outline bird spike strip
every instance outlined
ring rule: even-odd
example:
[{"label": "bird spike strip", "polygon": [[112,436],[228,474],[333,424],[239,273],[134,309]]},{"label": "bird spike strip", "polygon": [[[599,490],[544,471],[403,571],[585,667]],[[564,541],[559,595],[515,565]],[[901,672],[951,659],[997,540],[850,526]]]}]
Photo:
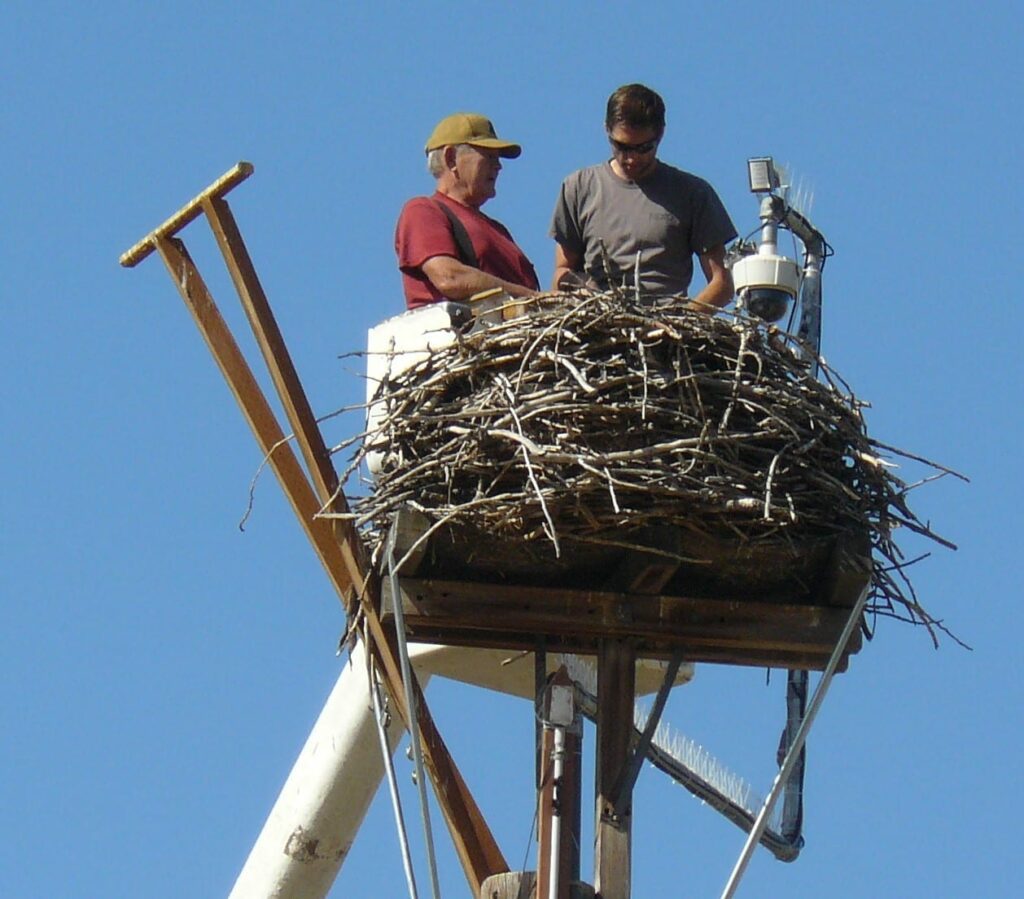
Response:
[{"label": "bird spike strip", "polygon": [[936,477],[955,472],[872,440],[867,434],[860,401],[822,359],[812,359],[784,332],[740,315],[710,315],[682,308],[639,305],[626,293],[542,294],[527,314],[460,337],[452,344],[379,386],[387,414],[354,455],[342,482],[356,475],[368,452],[384,452],[384,464],[369,495],[357,500],[350,514],[372,544],[379,544],[395,511],[404,504],[422,512],[436,525],[467,525],[495,539],[532,544],[547,540],[556,557],[569,542],[627,547],[639,529],[668,525],[720,539],[754,542],[833,535],[849,531],[870,534],[873,562],[871,611],[925,626],[937,646],[937,631],[946,629],[919,604],[894,535],[901,527],[955,550],[908,509],[906,486],[879,452],[924,462]]}]

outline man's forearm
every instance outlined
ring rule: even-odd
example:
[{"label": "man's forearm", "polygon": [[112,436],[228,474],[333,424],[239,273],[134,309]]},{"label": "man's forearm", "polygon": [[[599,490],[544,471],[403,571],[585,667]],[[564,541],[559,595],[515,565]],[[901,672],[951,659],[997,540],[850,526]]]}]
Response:
[{"label": "man's forearm", "polygon": [[708,284],[689,304],[689,308],[708,311],[726,306],[734,294],[734,286],[731,273],[724,265],[725,251],[723,246],[719,245],[700,255],[700,265]]},{"label": "man's forearm", "polygon": [[505,280],[464,264],[448,257],[435,257],[423,265],[423,271],[441,294],[450,299],[458,301],[467,299],[478,293],[495,288],[500,288],[511,296],[519,297],[535,295],[536,290]]},{"label": "man's forearm", "polygon": [[690,301],[691,307],[696,309],[721,308],[727,305],[733,295],[733,289],[730,281],[722,281],[709,283],[699,294]]},{"label": "man's forearm", "polygon": [[467,267],[467,271],[458,275],[450,281],[448,289],[441,291],[452,300],[465,300],[481,292],[495,288],[500,288],[513,297],[523,297],[535,295],[536,291],[532,289],[488,274],[477,269],[472,269]]}]

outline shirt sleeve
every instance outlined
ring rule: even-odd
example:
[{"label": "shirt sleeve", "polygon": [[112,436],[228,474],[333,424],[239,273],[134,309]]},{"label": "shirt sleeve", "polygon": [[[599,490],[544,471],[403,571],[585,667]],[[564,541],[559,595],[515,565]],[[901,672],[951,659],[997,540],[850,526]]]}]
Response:
[{"label": "shirt sleeve", "polygon": [[548,234],[561,245],[574,254],[583,255],[585,248],[579,221],[577,180],[574,176],[570,176],[562,182]]},{"label": "shirt sleeve", "polygon": [[695,252],[701,254],[713,247],[726,244],[737,236],[736,230],[723,204],[714,189],[706,182],[702,182],[703,188],[700,193],[700,201],[695,205],[692,238],[692,245]]},{"label": "shirt sleeve", "polygon": [[403,208],[396,227],[395,246],[399,269],[408,272],[419,270],[425,261],[436,256],[450,256],[458,260],[459,253],[450,224],[445,214],[429,197],[417,197],[407,202]]}]

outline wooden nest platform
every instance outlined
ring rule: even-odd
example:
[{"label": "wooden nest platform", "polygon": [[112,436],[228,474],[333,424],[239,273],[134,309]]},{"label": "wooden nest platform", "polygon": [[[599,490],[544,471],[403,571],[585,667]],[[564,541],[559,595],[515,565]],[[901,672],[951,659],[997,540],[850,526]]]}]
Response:
[{"label": "wooden nest platform", "polygon": [[540,635],[562,648],[591,652],[603,636],[634,636],[641,655],[665,656],[682,647],[690,660],[822,669],[861,590],[871,587],[873,609],[932,626],[900,572],[901,556],[890,535],[897,524],[940,541],[906,507],[906,489],[878,454],[882,447],[867,436],[860,404],[837,375],[775,328],[740,317],[641,305],[618,293],[541,296],[524,315],[470,333],[381,385],[378,395],[387,407],[378,427],[367,435],[345,477],[351,476],[368,453],[384,454],[371,494],[357,501],[351,515],[368,536],[381,566],[385,566],[384,538],[395,523],[394,560],[400,564],[406,622],[414,639],[532,649]]}]

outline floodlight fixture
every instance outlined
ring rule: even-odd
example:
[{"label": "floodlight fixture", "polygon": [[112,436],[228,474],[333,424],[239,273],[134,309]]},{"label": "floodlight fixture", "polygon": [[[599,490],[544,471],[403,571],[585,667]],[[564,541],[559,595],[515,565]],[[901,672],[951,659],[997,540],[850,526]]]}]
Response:
[{"label": "floodlight fixture", "polygon": [[756,157],[747,159],[749,185],[752,193],[770,193],[780,186],[780,178],[772,157]]}]

